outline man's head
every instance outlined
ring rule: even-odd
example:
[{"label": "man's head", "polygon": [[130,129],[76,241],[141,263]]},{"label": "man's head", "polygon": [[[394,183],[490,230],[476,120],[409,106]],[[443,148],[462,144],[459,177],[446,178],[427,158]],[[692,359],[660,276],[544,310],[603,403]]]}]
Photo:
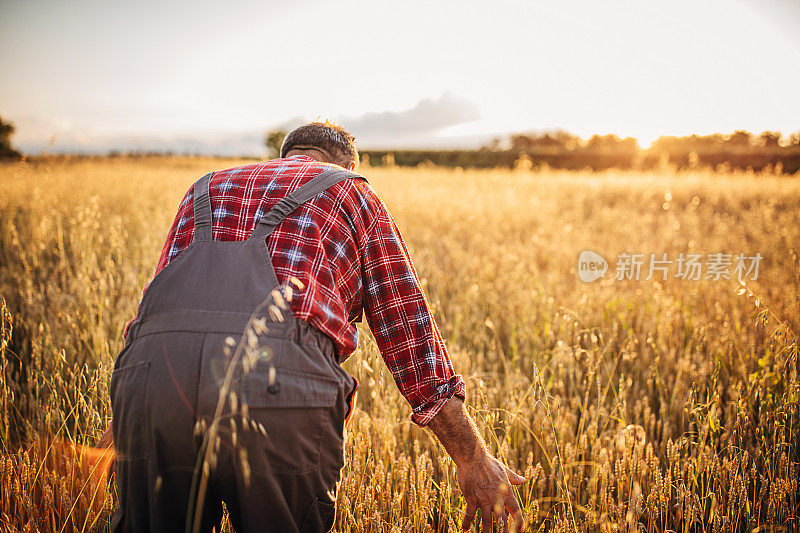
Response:
[{"label": "man's head", "polygon": [[358,166],[359,158],[355,143],[355,137],[348,132],[341,126],[326,120],[325,122],[312,122],[299,127],[286,135],[280,150],[280,157],[287,157],[293,155],[307,155],[319,161],[336,164],[350,170],[354,170]]}]

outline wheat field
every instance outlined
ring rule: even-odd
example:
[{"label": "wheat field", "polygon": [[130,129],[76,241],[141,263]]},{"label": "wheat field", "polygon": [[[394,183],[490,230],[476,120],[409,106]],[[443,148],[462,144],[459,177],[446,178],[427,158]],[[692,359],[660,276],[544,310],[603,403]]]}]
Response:
[{"label": "wheat field", "polygon": [[[530,531],[792,531],[800,529],[800,385],[797,336],[800,331],[800,180],[766,174],[715,174],[709,171],[642,173],[631,172],[481,171],[394,167],[361,169],[390,208],[404,235],[457,371],[467,379],[468,406],[492,452],[528,479],[517,491]],[[110,419],[108,382],[124,324],[134,313],[143,285],[149,280],[179,201],[188,186],[206,172],[242,163],[219,158],[49,158],[0,165],[0,305],[1,327],[0,531],[107,531],[114,503],[99,459],[89,452]],[[465,506],[457,486],[454,465],[428,432],[415,426],[366,328],[357,351],[344,365],[361,382],[357,410],[348,431],[347,462],[338,499],[335,531],[458,531]],[[615,280],[613,262],[621,254],[762,254],[758,279],[663,279]],[[587,284],[579,280],[577,259],[582,250],[596,251],[612,264],[604,279]]]}]

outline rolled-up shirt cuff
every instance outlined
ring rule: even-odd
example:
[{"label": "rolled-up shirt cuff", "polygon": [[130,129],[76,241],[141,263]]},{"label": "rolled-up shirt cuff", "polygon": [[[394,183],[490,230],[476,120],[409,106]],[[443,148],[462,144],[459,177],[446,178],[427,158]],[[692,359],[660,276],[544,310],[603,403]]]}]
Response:
[{"label": "rolled-up shirt cuff", "polygon": [[411,417],[412,421],[419,426],[424,427],[430,422],[441,409],[448,399],[455,396],[459,397],[464,402],[466,398],[466,390],[465,383],[461,375],[455,375],[447,381],[442,383],[435,387],[436,393],[423,403],[413,409]]},{"label": "rolled-up shirt cuff", "polygon": [[124,341],[127,340],[127,337],[129,333],[132,323],[135,321],[136,317],[135,317],[128,321],[124,327],[122,334],[122,338]]}]

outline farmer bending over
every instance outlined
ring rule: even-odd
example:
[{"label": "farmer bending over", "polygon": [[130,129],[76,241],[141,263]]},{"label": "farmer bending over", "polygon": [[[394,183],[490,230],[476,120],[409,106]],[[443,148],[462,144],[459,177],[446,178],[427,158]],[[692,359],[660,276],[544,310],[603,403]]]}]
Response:
[{"label": "farmer bending over", "polygon": [[[356,321],[364,314],[399,389],[413,409],[412,421],[432,430],[456,463],[459,484],[467,504],[464,526],[468,528],[481,508],[484,532],[492,529],[492,517],[506,525],[505,508],[522,528],[522,513],[510,487],[525,480],[489,455],[464,405],[465,384],[454,370],[399,231],[387,209],[363,176],[353,172],[359,159],[351,134],[331,123],[309,123],[286,135],[279,159],[210,173],[197,181],[185,195],[166,240],[154,279],[146,288],[135,319],[127,326],[125,346],[116,360],[111,382],[113,436],[117,450],[115,472],[119,503],[113,529],[129,531],[209,531],[220,524],[223,500],[236,531],[329,531],[333,525],[335,500],[344,462],[345,424],[352,410],[357,382],[340,365],[357,347]],[[249,353],[258,357],[243,356],[238,344],[248,326],[253,333]],[[256,309],[266,322],[249,321]],[[277,289],[284,299],[270,297]]]}]

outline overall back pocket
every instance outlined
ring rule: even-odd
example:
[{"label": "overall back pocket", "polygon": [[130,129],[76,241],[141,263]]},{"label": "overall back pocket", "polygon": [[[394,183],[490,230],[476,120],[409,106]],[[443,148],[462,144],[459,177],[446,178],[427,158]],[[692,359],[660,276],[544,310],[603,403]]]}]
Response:
[{"label": "overall back pocket", "polygon": [[242,423],[247,429],[246,438],[251,470],[255,473],[306,473],[318,469],[322,436],[328,427],[335,424],[335,408],[339,392],[339,383],[334,377],[277,368],[271,371],[268,364],[258,364],[242,376],[242,403],[247,406],[248,420]]},{"label": "overall back pocket", "polygon": [[116,369],[112,372],[110,384],[110,394],[112,406],[114,443],[117,461],[144,459],[149,456],[149,440],[150,430],[145,401],[150,363],[145,361],[131,364]]}]

